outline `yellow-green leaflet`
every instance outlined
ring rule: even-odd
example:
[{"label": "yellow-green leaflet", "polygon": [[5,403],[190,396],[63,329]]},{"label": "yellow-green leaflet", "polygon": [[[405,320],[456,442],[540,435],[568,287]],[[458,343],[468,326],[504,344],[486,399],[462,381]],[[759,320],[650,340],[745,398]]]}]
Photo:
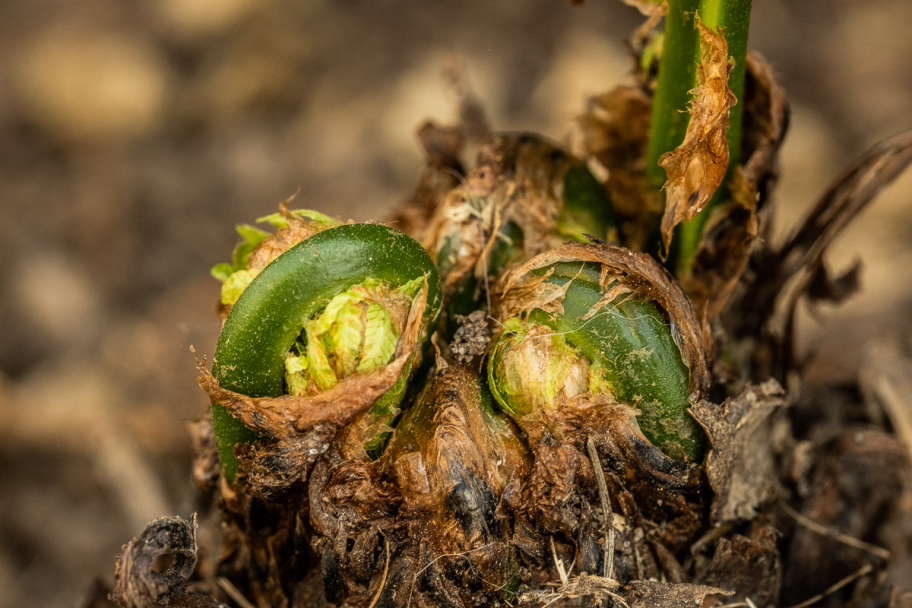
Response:
[{"label": "yellow-green leaflet", "polygon": [[399,333],[394,325],[388,312],[380,304],[372,303],[368,307],[366,314],[367,320],[367,325],[364,330],[364,341],[361,360],[356,371],[368,371],[386,363],[391,359],[396,347]]}]

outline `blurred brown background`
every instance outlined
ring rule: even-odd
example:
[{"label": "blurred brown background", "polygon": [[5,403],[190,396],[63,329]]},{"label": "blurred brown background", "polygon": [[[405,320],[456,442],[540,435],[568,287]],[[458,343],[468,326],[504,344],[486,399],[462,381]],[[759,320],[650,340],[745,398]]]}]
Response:
[{"label": "blurred brown background", "polygon": [[[226,260],[236,239],[232,225],[269,213],[300,185],[300,203],[346,219],[381,219],[410,189],[422,164],[413,131],[422,118],[455,119],[455,100],[440,75],[446,60],[459,56],[496,129],[529,129],[564,141],[587,96],[622,81],[629,66],[621,40],[642,20],[636,11],[617,2],[591,1],[577,10],[559,0],[424,2],[348,0],[269,3],[258,0],[84,0],[4,0],[0,5],[0,523],[0,606],[73,606],[95,576],[111,577],[118,548],[155,516],[189,513],[194,508],[185,422],[206,412],[208,402],[196,385],[190,344],[211,355],[219,327],[214,308],[219,284],[207,274],[213,264]],[[909,0],[755,0],[751,43],[778,68],[792,101],[792,128],[785,144],[777,234],[787,231],[841,167],[877,140],[912,125],[912,37],[906,32],[912,16]],[[822,348],[815,375],[851,378],[865,340],[912,322],[912,175],[889,189],[835,247],[830,259],[837,270],[863,260],[865,292],[837,311],[829,308],[802,323],[803,341]]]}]

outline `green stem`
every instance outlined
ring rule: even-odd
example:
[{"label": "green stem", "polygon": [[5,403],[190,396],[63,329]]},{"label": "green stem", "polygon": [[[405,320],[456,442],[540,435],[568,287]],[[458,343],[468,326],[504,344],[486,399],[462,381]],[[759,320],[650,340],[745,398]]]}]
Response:
[{"label": "green stem", "polygon": [[729,85],[738,101],[731,109],[728,136],[730,155],[730,167],[736,166],[740,159],[740,147],[743,107],[742,99],[744,87],[751,7],[752,0],[703,0],[700,10],[700,16],[708,28],[715,31],[721,26],[728,46],[729,57],[733,59],[735,64],[729,76]]},{"label": "green stem", "polygon": [[[751,0],[702,0],[699,13],[706,26],[714,31],[721,26],[728,46],[729,57],[733,59],[735,64],[729,77],[729,85],[738,102],[731,108],[728,135],[729,153],[730,157],[727,174],[719,188],[704,210],[697,215],[692,221],[681,224],[678,231],[679,243],[677,262],[678,273],[686,272],[690,265],[691,259],[698,249],[704,226],[712,209],[728,197],[727,185],[734,168],[740,161],[743,106],[742,101],[746,69],[746,58],[751,8]],[[697,55],[698,62],[700,57],[698,48]]]},{"label": "green stem", "polygon": [[657,87],[654,98],[650,134],[647,151],[646,175],[651,184],[660,189],[666,180],[665,170],[658,164],[660,156],[682,144],[689,120],[687,105],[690,99],[689,91],[694,87],[696,63],[692,60],[698,49],[698,36],[693,19],[699,6],[699,0],[670,0],[666,20],[662,54],[660,61]]},{"label": "green stem", "polygon": [[729,172],[713,199],[695,219],[679,226],[676,237],[677,269],[686,268],[698,247],[704,225],[711,209],[727,197],[727,182],[733,168],[739,161],[743,104],[740,99],[743,95],[747,46],[750,20],[751,0],[669,0],[664,42],[653,108],[652,125],[647,151],[646,175],[652,185],[658,189],[664,184],[666,177],[664,169],[658,165],[659,157],[680,145],[684,138],[689,119],[687,104],[690,100],[689,91],[696,86],[696,65],[701,59],[697,32],[694,23],[694,16],[697,11],[705,25],[715,31],[718,26],[723,29],[730,57],[734,59],[735,65],[729,79],[729,85],[739,101],[731,110],[728,137],[730,157]]}]

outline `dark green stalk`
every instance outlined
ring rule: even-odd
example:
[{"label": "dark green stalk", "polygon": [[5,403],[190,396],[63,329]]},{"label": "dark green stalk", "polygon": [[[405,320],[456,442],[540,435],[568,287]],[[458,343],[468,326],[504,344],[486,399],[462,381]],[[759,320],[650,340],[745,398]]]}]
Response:
[{"label": "dark green stalk", "polygon": [[669,0],[662,53],[652,115],[652,125],[647,153],[646,174],[651,184],[659,189],[666,180],[665,170],[658,164],[659,158],[682,143],[689,120],[687,104],[690,100],[689,91],[696,86],[696,66],[701,59],[698,35],[693,16],[698,12],[705,25],[714,31],[721,26],[728,46],[728,51],[735,64],[729,79],[729,85],[739,102],[731,108],[728,136],[730,158],[728,175],[706,208],[693,220],[678,226],[674,247],[677,253],[676,267],[680,270],[686,269],[699,244],[704,225],[711,209],[727,197],[727,182],[733,168],[739,161],[743,105],[741,99],[743,95],[751,6],[751,0]]},{"label": "dark green stalk", "polygon": [[694,87],[696,68],[693,58],[699,49],[694,17],[699,6],[699,0],[669,0],[666,19],[662,54],[660,61],[657,87],[654,97],[650,135],[647,151],[646,166],[646,175],[652,185],[660,189],[666,180],[665,170],[658,164],[660,156],[682,144],[689,120],[687,105],[690,99],[689,91]]},{"label": "dark green stalk", "polygon": [[731,108],[728,134],[729,154],[729,167],[725,178],[706,208],[691,221],[680,224],[678,232],[679,244],[677,266],[679,274],[688,269],[691,259],[698,249],[704,226],[712,209],[728,197],[728,183],[734,169],[740,161],[740,154],[743,111],[743,97],[746,68],[746,58],[752,0],[702,0],[699,13],[705,25],[715,32],[721,26],[728,46],[729,57],[734,59],[735,64],[729,77],[729,85],[738,102]]}]

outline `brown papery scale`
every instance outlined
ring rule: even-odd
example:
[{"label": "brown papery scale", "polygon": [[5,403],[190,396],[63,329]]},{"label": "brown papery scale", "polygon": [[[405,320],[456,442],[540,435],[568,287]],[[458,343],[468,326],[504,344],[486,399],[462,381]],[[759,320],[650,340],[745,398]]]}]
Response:
[{"label": "brown papery scale", "polygon": [[411,597],[415,605],[468,605],[483,597],[492,604],[512,596],[520,583],[520,565],[511,543],[512,525],[507,499],[531,466],[528,452],[511,420],[494,410],[476,373],[463,364],[448,365],[440,359],[438,371],[396,428],[394,437],[378,462],[347,462],[339,450],[331,450],[317,465],[310,484],[311,516],[318,535],[311,541],[321,560],[328,598],[359,605],[376,596],[380,606],[402,605],[403,598]]}]

